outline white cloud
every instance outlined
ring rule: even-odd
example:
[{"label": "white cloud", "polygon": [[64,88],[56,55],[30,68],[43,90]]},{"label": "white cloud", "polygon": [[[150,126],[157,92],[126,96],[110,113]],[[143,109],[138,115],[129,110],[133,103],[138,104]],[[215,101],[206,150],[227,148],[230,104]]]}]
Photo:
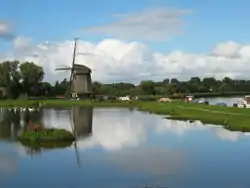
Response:
[{"label": "white cloud", "polygon": [[12,24],[10,22],[6,21],[0,20],[0,40],[1,38],[6,39],[12,39],[13,37],[13,31]]},{"label": "white cloud", "polygon": [[30,38],[22,37],[19,36],[19,37],[14,38],[13,41],[13,45],[14,49],[19,51],[24,52],[27,50],[32,50],[30,49],[32,46],[32,40]]},{"label": "white cloud", "polygon": [[192,12],[188,10],[179,9],[159,8],[154,9],[150,9],[139,12],[130,13],[126,14],[118,14],[113,16],[117,19],[112,23],[106,24],[106,25],[87,28],[83,31],[94,33],[97,33],[111,37],[130,39],[135,40],[133,39],[154,40],[166,40],[173,35],[178,35],[183,33],[184,25],[185,25],[181,17]]},{"label": "white cloud", "polygon": [[[202,77],[209,76],[214,76],[219,79],[225,76],[236,78],[249,78],[250,45],[244,45],[233,42],[218,43],[212,51],[205,54],[196,54],[186,53],[182,51],[173,51],[165,54],[152,51],[144,44],[136,42],[127,42],[115,39],[106,39],[97,43],[92,43],[80,40],[78,43],[76,63],[84,64],[93,69],[92,74],[93,80],[104,82],[121,81],[127,81],[137,83],[142,80],[148,79],[157,80],[162,80],[165,78],[171,78],[176,77],[183,80],[188,79],[193,76],[198,76]],[[73,41],[66,41],[57,43],[47,42],[33,45],[31,39],[21,38],[16,38],[13,42],[14,51],[8,54],[2,59],[18,59],[22,61],[31,60],[44,67],[46,81],[51,81],[60,80],[69,75],[64,72],[55,71],[55,68],[65,66],[71,66],[73,46]]]},{"label": "white cloud", "polygon": [[242,45],[239,44],[235,42],[231,41],[228,42],[220,44],[217,45],[213,51],[213,54],[216,55],[228,57],[234,58],[235,57],[239,57],[239,53],[238,55],[240,48],[241,50]]}]

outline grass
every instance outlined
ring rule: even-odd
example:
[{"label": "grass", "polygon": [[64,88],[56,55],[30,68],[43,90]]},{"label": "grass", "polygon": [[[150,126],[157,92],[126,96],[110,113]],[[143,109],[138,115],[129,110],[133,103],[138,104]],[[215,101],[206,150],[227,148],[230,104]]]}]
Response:
[{"label": "grass", "polygon": [[[221,125],[230,130],[234,130],[246,132],[250,132],[250,109],[237,108],[233,107],[214,106],[210,105],[195,104],[185,103],[180,101],[176,101],[168,103],[148,102],[136,101],[138,102],[104,102],[82,101],[58,100],[45,100],[40,102],[46,107],[67,107],[74,106],[97,107],[139,107],[140,110],[148,111],[156,114],[160,114],[167,115],[169,119],[182,120],[189,120],[193,121],[195,120],[199,120],[204,123],[209,124]],[[16,101],[1,101],[0,106],[4,107],[11,106],[30,106],[35,105],[40,101],[24,100]]]},{"label": "grass", "polygon": [[140,106],[140,110],[149,111],[153,113],[166,115],[170,115],[167,119],[184,120],[199,120],[206,124],[210,124],[221,125],[226,128],[230,130],[240,131],[245,132],[250,132],[250,109],[245,109],[229,107],[213,106],[198,104],[193,104],[181,102],[173,102],[169,103],[145,103]]}]

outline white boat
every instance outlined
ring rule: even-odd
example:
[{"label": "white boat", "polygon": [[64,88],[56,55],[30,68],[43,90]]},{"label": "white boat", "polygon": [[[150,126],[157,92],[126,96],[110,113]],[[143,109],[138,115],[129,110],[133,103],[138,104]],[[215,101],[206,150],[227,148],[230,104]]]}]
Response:
[{"label": "white boat", "polygon": [[237,103],[237,107],[242,108],[250,108],[250,96],[249,95],[242,98],[244,99],[242,101],[238,101]]}]

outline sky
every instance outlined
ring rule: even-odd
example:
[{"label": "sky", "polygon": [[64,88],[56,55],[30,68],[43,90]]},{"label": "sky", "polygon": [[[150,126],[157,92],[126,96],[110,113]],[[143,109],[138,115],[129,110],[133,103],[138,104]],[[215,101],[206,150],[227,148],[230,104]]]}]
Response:
[{"label": "sky", "polygon": [[250,39],[247,35],[250,33],[250,14],[249,10],[250,2],[246,0],[233,1],[219,0],[202,1],[194,0],[141,0],[133,1],[129,0],[123,1],[105,0],[101,1],[94,0],[90,1],[78,0],[65,1],[53,0],[24,0],[20,1],[12,0],[1,0],[0,13],[0,61],[16,59],[22,61],[31,61],[43,67],[45,71],[45,81],[54,82],[68,76],[68,73],[55,71],[56,67],[70,66],[72,61],[73,43],[73,37],[79,37],[77,49],[76,63],[89,66],[92,70],[93,80],[105,83],[116,82],[131,82],[138,83],[142,80],[162,80],[166,78],[177,78],[181,80],[186,80],[194,76],[206,77],[213,76],[219,79],[225,76],[242,79],[249,79]]}]

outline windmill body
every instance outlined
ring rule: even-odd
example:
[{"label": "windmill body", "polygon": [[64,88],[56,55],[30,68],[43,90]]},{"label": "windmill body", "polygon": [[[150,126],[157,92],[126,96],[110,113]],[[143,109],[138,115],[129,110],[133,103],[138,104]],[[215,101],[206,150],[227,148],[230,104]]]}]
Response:
[{"label": "windmill body", "polygon": [[92,72],[90,68],[86,66],[82,65],[75,64],[72,81],[71,88],[71,93],[75,93],[81,98],[87,97],[92,94],[92,85],[91,72]]}]

